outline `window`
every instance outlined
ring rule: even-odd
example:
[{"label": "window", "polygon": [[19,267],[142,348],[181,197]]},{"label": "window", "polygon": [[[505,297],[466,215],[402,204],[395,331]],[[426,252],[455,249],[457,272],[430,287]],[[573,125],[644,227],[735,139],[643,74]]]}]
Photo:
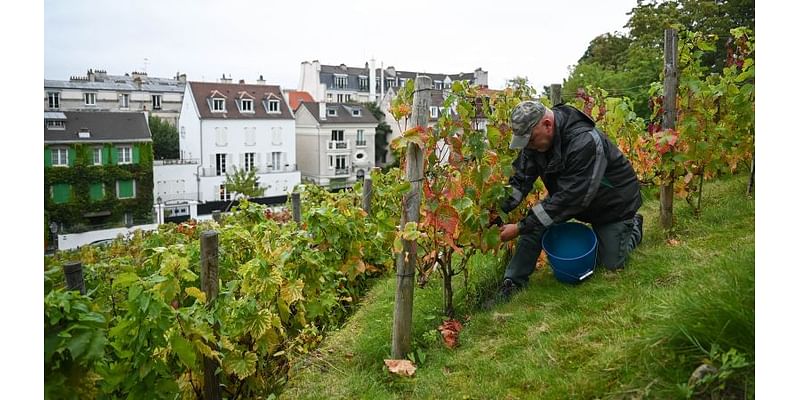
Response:
[{"label": "window", "polygon": [[65,128],[65,121],[61,120],[47,120],[46,123],[47,128],[53,130],[64,130]]},{"label": "window", "polygon": [[332,93],[327,93],[327,101],[330,102],[328,103],[333,102],[333,97]]},{"label": "window", "polygon": [[346,173],[347,171],[347,164],[346,166],[347,159],[347,155],[336,155],[335,158],[335,166],[336,172],[337,174]]},{"label": "window", "polygon": [[249,99],[242,99],[241,102],[241,111],[244,112],[253,112],[253,101]]},{"label": "window", "polygon": [[438,80],[434,81],[434,87],[435,89],[440,90],[443,88],[443,83],[444,82]]},{"label": "window", "polygon": [[162,96],[160,95],[152,95],[152,106],[153,110],[160,110],[162,107]]},{"label": "window", "polygon": [[219,189],[218,195],[220,201],[230,201],[231,199],[231,194],[227,192],[225,185],[226,184],[220,184]]},{"label": "window", "polygon": [[105,188],[103,183],[99,182],[100,183],[94,183],[90,184],[89,189],[89,197],[91,202],[103,200],[105,196]]},{"label": "window", "polygon": [[134,180],[117,180],[116,183],[117,199],[127,199],[136,197],[136,186]]},{"label": "window", "polygon": [[358,117],[362,116],[361,115],[361,110],[359,109],[353,109],[352,112],[353,116]]},{"label": "window", "polygon": [[274,170],[280,170],[282,154],[281,152],[272,152],[271,155],[271,163],[270,167]]},{"label": "window", "polygon": [[432,106],[430,108],[430,118],[438,118],[438,107]]},{"label": "window", "polygon": [[129,146],[122,146],[117,148],[117,154],[118,164],[132,164],[132,148]]},{"label": "window", "polygon": [[344,102],[345,96],[344,94],[337,94],[337,102],[340,103]]},{"label": "window", "polygon": [[215,144],[220,147],[227,146],[227,128],[223,127],[216,127],[215,130]]},{"label": "window", "polygon": [[48,107],[52,109],[56,109],[60,108],[60,93],[58,92],[48,92]]},{"label": "window", "polygon": [[334,87],[337,88],[346,88],[347,86],[348,77],[345,74],[344,76],[340,75],[335,75],[334,80]]},{"label": "window", "polygon": [[337,114],[336,109],[330,108],[328,109],[327,110],[327,115],[330,116],[337,116]]},{"label": "window", "polygon": [[273,127],[271,131],[272,133],[272,144],[275,145],[281,145],[283,144],[282,139],[282,128],[280,127]]},{"label": "window", "polygon": [[95,106],[96,104],[96,93],[84,93],[84,99],[85,105],[90,106]]},{"label": "window", "polygon": [[344,141],[344,130],[332,130],[331,136],[331,140],[334,141]]},{"label": "window", "polygon": [[367,76],[359,76],[359,89],[363,91],[365,90],[369,90],[369,80]]},{"label": "window", "polygon": [[255,169],[255,153],[249,152],[251,153],[245,153],[244,156],[244,167],[245,171],[250,171]]},{"label": "window", "polygon": [[71,185],[67,184],[55,184],[50,187],[52,201],[57,204],[61,204],[65,203],[69,201],[71,196]]},{"label": "window", "polygon": [[364,130],[362,129],[358,129],[357,131],[356,146],[366,146],[366,141],[364,137]]},{"label": "window", "polygon": [[273,113],[279,113],[280,111],[280,101],[278,100],[269,100],[268,105],[268,112]]},{"label": "window", "polygon": [[125,109],[129,108],[129,94],[120,94],[119,102],[119,106],[121,109]]},{"label": "window", "polygon": [[388,88],[396,86],[394,84],[395,82],[393,78],[391,78],[386,80],[386,87]]},{"label": "window", "polygon": [[402,88],[403,85],[404,87],[407,80],[407,78],[400,78],[399,83]]},{"label": "window", "polygon": [[94,148],[93,149],[93,165],[102,165],[102,147],[96,147]]},{"label": "window", "polygon": [[212,99],[212,111],[217,112],[225,111],[224,100],[224,99],[219,98],[216,98]]},{"label": "window", "polygon": [[68,148],[51,148],[52,166],[68,166]]},{"label": "window", "polygon": [[219,176],[226,174],[226,154],[220,153],[219,153],[215,155],[215,167],[216,175]]}]

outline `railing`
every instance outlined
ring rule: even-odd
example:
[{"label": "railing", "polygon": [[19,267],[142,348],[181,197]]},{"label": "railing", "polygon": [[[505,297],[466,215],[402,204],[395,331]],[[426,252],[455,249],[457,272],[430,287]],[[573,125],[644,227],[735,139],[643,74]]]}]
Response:
[{"label": "railing", "polygon": [[[178,204],[182,201],[190,201],[198,199],[198,192],[185,192],[183,193],[175,193],[161,194],[157,194],[155,201],[160,197],[163,205],[171,205]],[[173,204],[167,204],[169,203],[175,203]]]},{"label": "railing", "polygon": [[328,140],[327,143],[327,149],[330,150],[345,150],[349,149],[349,141],[338,141]]},{"label": "railing", "polygon": [[[264,165],[257,166],[258,170],[257,174],[269,174],[280,173],[293,172],[297,171],[297,164],[285,164],[277,168],[273,168],[272,164],[268,164]],[[200,169],[201,177],[208,177],[221,176],[223,177],[227,174],[224,172],[217,174],[217,170],[216,167],[206,167]],[[229,165],[227,168],[227,173],[232,173],[233,171],[233,166]],[[238,169],[242,167],[237,166]]]},{"label": "railing", "polygon": [[199,164],[201,160],[197,159],[167,159],[163,160],[153,160],[154,165],[180,165]]},{"label": "railing", "polygon": [[338,168],[336,169],[335,170],[335,175],[338,176],[345,175],[349,175],[350,173],[349,169],[347,168]]},{"label": "railing", "polygon": [[365,140],[356,140],[356,146],[359,147],[365,147],[367,145],[367,141]]}]

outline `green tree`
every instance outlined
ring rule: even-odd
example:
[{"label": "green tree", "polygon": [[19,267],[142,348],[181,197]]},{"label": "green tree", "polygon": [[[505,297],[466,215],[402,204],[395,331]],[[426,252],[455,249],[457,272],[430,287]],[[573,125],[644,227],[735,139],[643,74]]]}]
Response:
[{"label": "green tree", "polygon": [[165,120],[153,115],[149,116],[149,126],[152,137],[153,143],[154,158],[158,160],[169,159],[179,159],[179,139],[177,129]]},{"label": "green tree", "polygon": [[392,131],[391,127],[385,122],[385,114],[375,102],[369,102],[364,104],[365,106],[379,122],[375,130],[375,152],[376,164],[378,160],[384,160],[388,150],[388,137],[391,135]]},{"label": "green tree", "polygon": [[259,178],[257,174],[257,168],[253,168],[248,171],[244,169],[236,168],[234,165],[232,173],[226,173],[226,179],[225,184],[226,190],[230,193],[235,193],[239,195],[238,198],[244,198],[259,197],[263,195],[265,188],[259,186]]}]

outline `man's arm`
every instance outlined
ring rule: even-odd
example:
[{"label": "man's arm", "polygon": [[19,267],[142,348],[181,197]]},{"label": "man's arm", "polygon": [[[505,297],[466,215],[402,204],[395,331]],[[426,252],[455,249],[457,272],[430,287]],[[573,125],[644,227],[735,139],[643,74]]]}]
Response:
[{"label": "man's arm", "polygon": [[534,175],[525,175],[526,171],[523,152],[520,152],[518,156],[512,164],[515,172],[509,179],[509,185],[512,190],[512,192],[502,205],[501,208],[503,212],[508,213],[517,208],[524,198],[525,198],[532,188],[534,183],[538,177],[538,172]]}]

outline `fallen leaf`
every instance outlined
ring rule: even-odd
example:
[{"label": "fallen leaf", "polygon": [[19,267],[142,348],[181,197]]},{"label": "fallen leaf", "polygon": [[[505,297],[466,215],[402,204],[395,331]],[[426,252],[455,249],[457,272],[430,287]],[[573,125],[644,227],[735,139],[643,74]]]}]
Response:
[{"label": "fallen leaf", "polygon": [[668,245],[673,247],[676,246],[680,245],[680,242],[676,239],[668,239],[667,242]]},{"label": "fallen leaf", "polygon": [[384,362],[388,368],[390,372],[401,376],[405,376],[409,377],[414,375],[416,368],[413,363],[409,360],[401,360],[385,359]]},{"label": "fallen leaf", "polygon": [[354,353],[347,352],[344,356],[348,359],[352,359],[354,357]]},{"label": "fallen leaf", "polygon": [[441,325],[437,328],[440,332],[443,338],[446,347],[452,349],[458,345],[458,339],[459,333],[463,328],[462,324],[456,320],[447,320]]},{"label": "fallen leaf", "polygon": [[548,260],[545,252],[543,250],[540,254],[535,266],[535,270],[541,270],[546,267]]}]

